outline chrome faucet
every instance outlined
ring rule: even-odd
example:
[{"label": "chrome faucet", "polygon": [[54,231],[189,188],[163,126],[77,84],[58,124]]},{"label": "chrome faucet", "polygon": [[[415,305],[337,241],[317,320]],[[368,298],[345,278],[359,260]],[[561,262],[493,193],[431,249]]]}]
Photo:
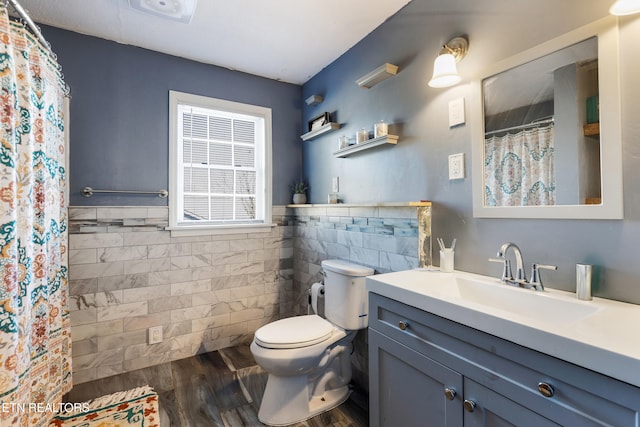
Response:
[{"label": "chrome faucet", "polygon": [[[513,243],[504,243],[501,247],[497,254],[497,258],[490,258],[489,261],[503,263],[503,271],[501,280],[506,284],[542,291],[544,287],[540,276],[539,269],[557,270],[557,266],[534,263],[532,266],[531,280],[527,282],[522,254],[518,246]],[[516,276],[515,279],[512,275],[510,260],[506,258],[507,253],[509,249],[513,250],[516,260]]]},{"label": "chrome faucet", "polygon": [[516,260],[516,278],[510,278],[514,285],[519,285],[523,284],[527,282],[522,254],[519,248],[516,244],[512,243],[504,243],[501,247],[496,256],[501,259],[506,259],[507,252],[510,248],[513,250]]}]

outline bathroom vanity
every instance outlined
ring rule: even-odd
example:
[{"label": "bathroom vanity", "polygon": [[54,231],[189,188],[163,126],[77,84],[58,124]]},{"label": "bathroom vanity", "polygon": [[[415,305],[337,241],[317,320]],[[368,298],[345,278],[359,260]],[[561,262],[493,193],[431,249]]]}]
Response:
[{"label": "bathroom vanity", "polygon": [[[575,300],[574,294],[552,290],[541,292],[509,287],[496,279],[461,272],[447,273],[414,270],[367,277],[367,287],[370,292],[369,323],[370,425],[375,426],[571,426],[638,426],[640,421],[640,340],[632,331],[640,318],[640,306],[595,298],[589,302]],[[619,315],[627,321],[619,324]]]}]

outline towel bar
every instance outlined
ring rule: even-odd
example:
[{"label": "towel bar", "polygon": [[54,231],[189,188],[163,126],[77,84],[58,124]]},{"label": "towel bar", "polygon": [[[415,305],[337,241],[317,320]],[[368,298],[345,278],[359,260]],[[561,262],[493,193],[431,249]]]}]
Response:
[{"label": "towel bar", "polygon": [[161,198],[165,198],[168,197],[168,192],[165,188],[158,191],[149,191],[127,190],[106,190],[94,189],[90,187],[86,187],[81,191],[85,197],[91,197],[95,193],[110,193],[133,194],[152,194],[156,195]]}]

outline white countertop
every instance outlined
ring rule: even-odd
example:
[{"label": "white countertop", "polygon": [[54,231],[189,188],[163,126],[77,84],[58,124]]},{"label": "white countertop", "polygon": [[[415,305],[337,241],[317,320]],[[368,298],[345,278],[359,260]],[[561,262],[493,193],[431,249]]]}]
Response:
[{"label": "white countertop", "polygon": [[367,290],[375,293],[538,351],[640,387],[640,305],[631,304],[599,298],[588,301],[578,301],[574,293],[550,289],[540,292],[504,285],[499,279],[463,272],[446,273],[417,269],[366,277]]}]

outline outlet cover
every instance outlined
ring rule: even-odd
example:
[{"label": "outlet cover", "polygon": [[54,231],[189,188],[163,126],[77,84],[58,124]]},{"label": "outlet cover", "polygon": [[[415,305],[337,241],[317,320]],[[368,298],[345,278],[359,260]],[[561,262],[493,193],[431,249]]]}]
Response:
[{"label": "outlet cover", "polygon": [[150,327],[148,330],[148,344],[152,344],[161,343],[163,340],[163,329],[162,324],[158,326]]},{"label": "outlet cover", "polygon": [[338,193],[339,191],[339,177],[333,177],[332,180],[332,192],[334,193]]},{"label": "outlet cover", "polygon": [[449,172],[449,180],[463,179],[465,176],[464,153],[459,153],[457,154],[449,155],[448,159],[449,167],[448,166]]},{"label": "outlet cover", "polygon": [[449,102],[449,127],[452,127],[466,123],[465,122],[465,105],[464,98],[459,98]]}]

